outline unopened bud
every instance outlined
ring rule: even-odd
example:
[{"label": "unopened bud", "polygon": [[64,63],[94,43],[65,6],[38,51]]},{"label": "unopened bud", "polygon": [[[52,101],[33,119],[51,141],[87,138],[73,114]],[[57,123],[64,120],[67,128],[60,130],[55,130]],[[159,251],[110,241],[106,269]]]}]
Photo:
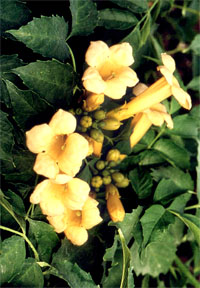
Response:
[{"label": "unopened bud", "polygon": [[114,118],[108,118],[103,120],[97,125],[100,125],[98,126],[104,130],[109,130],[111,131],[119,129],[119,127],[123,124],[120,121]]},{"label": "unopened bud", "polygon": [[103,170],[105,167],[105,165],[104,161],[100,160],[98,162],[97,160],[96,167],[98,170]]},{"label": "unopened bud", "polygon": [[102,120],[105,119],[106,115],[106,112],[103,110],[97,110],[99,111],[95,111],[93,114],[94,119],[98,120]]},{"label": "unopened bud", "polygon": [[113,180],[117,183],[118,183],[124,180],[124,175],[122,173],[118,172],[113,172],[115,173],[111,173],[113,174],[111,175]]},{"label": "unopened bud", "polygon": [[99,176],[94,176],[93,178],[92,176],[91,182],[91,186],[95,188],[97,188],[101,187],[101,186],[103,183],[103,181],[101,177]]},{"label": "unopened bud", "polygon": [[92,124],[92,118],[89,116],[85,116],[81,117],[80,121],[80,125],[85,128],[87,128],[91,126]]},{"label": "unopened bud", "polygon": [[109,176],[104,176],[103,179],[103,184],[106,185],[110,184],[112,181],[111,176],[107,175]]},{"label": "unopened bud", "polygon": [[82,110],[81,108],[77,108],[75,111],[76,115],[81,115],[83,111]]},{"label": "unopened bud", "polygon": [[108,161],[118,161],[118,160],[120,156],[120,151],[116,149],[111,149],[108,153],[106,159]]},{"label": "unopened bud", "polygon": [[103,143],[104,137],[103,133],[99,130],[94,128],[92,130],[91,128],[90,135],[91,137],[98,142]]},{"label": "unopened bud", "polygon": [[120,196],[117,187],[116,187],[112,184],[108,184],[110,185],[106,185],[106,190],[107,208],[108,212],[113,222],[122,222],[125,216],[125,212],[124,208],[120,199]]},{"label": "unopened bud", "polygon": [[129,179],[128,178],[124,178],[121,182],[116,182],[115,185],[119,188],[125,188],[129,186]]}]

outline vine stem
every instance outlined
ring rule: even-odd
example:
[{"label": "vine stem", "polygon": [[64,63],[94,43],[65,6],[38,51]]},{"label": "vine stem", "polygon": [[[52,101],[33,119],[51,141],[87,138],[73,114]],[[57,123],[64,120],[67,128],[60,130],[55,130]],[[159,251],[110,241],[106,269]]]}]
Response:
[{"label": "vine stem", "polygon": [[148,146],[147,149],[150,149],[160,136],[164,133],[165,129],[165,126],[164,126],[153,140]]},{"label": "vine stem", "polygon": [[188,280],[188,282],[194,286],[196,288],[200,288],[200,284],[191,273],[187,268],[182,262],[176,254],[175,258],[175,262],[178,267],[183,274],[185,275]]},{"label": "vine stem", "polygon": [[197,15],[200,16],[200,13],[197,11],[191,8],[179,5],[173,4],[173,8],[181,9],[185,9],[184,10]]},{"label": "vine stem", "polygon": [[24,239],[28,244],[32,250],[34,254],[36,261],[40,261],[39,256],[34,246],[33,245],[27,237],[26,235],[22,233],[7,227],[0,225],[0,229],[5,230],[18,235],[24,238]]},{"label": "vine stem", "polygon": [[76,64],[74,55],[71,48],[70,47],[66,41],[66,44],[69,50],[72,60],[73,68],[76,73]]}]

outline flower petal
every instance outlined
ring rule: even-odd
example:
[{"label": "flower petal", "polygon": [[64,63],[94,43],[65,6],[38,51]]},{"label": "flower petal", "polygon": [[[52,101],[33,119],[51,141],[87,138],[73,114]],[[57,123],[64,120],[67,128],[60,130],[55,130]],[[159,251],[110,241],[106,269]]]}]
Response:
[{"label": "flower petal", "polygon": [[59,109],[54,115],[49,123],[49,125],[52,129],[56,135],[64,135],[73,133],[75,131],[77,123],[76,118],[70,113],[61,109]]},{"label": "flower petal", "polygon": [[73,226],[69,226],[64,232],[67,238],[75,245],[80,246],[84,244],[88,239],[88,234],[87,230],[83,227]]},{"label": "flower petal", "polygon": [[90,197],[88,197],[83,207],[82,212],[82,223],[81,221],[82,226],[86,228],[86,229],[90,229],[101,222],[102,222],[103,219],[100,216],[100,212],[98,208],[97,209],[98,202]]},{"label": "flower petal", "polygon": [[174,59],[169,55],[165,53],[161,53],[161,55],[162,61],[164,65],[170,72],[171,73],[173,74],[176,68],[176,65]]},{"label": "flower petal", "polygon": [[45,153],[39,153],[36,158],[35,165],[34,163],[33,169],[37,174],[42,175],[48,178],[55,178],[56,176],[59,172],[59,168],[55,161],[47,154]]},{"label": "flower petal", "polygon": [[131,68],[127,67],[124,67],[118,71],[118,73],[117,77],[121,83],[122,82],[125,85],[129,87],[131,87],[135,86],[138,82],[139,80],[136,73]]},{"label": "flower petal", "polygon": [[181,106],[188,110],[190,110],[192,106],[190,95],[181,88],[173,85],[173,86],[171,87],[172,93]]},{"label": "flower petal", "polygon": [[96,67],[100,66],[109,58],[110,52],[109,48],[105,42],[101,41],[96,41],[94,42],[90,42],[90,45],[87,51],[85,56],[85,60],[88,65],[92,67]]},{"label": "flower petal", "polygon": [[83,84],[83,85],[85,88],[87,90],[96,94],[99,94],[104,93],[104,92],[106,85],[105,81],[102,78],[97,69],[93,68],[94,67],[90,67],[85,70],[85,71],[82,78]]},{"label": "flower petal", "polygon": [[125,85],[116,78],[112,78],[114,79],[108,80],[106,82],[106,88],[104,92],[107,96],[113,99],[120,99],[125,95],[126,91],[126,85]]},{"label": "flower petal", "polygon": [[41,200],[41,193],[47,189],[48,189],[49,185],[49,183],[50,181],[46,179],[46,180],[43,181],[38,184],[37,185],[34,190],[30,197],[30,202],[33,204],[39,204]]},{"label": "flower petal", "polygon": [[162,113],[159,112],[154,110],[154,111],[150,109],[149,108],[149,112],[147,113],[145,113],[150,121],[151,121],[152,124],[156,126],[160,126],[164,123],[164,119],[163,118]]},{"label": "flower petal", "polygon": [[47,146],[51,141],[54,136],[54,134],[52,130],[49,126],[48,124],[40,124],[42,125],[37,125],[33,127],[33,128],[26,132],[26,144],[29,150],[34,153],[39,153],[45,151]]},{"label": "flower petal", "polygon": [[129,66],[133,64],[134,62],[134,60],[132,52],[132,48],[130,44],[126,42],[125,42],[121,44],[117,44],[110,47],[110,53],[111,51],[110,60],[121,66]]},{"label": "flower petal", "polygon": [[64,231],[67,227],[68,218],[66,212],[65,214],[54,216],[47,216],[47,219],[49,222],[54,228],[55,232],[60,233]]},{"label": "flower petal", "polygon": [[71,176],[64,174],[57,174],[54,180],[53,178],[52,181],[53,182],[57,184],[65,184],[69,182],[71,179],[72,181],[72,176]]},{"label": "flower petal", "polygon": [[148,87],[146,84],[139,82],[141,83],[139,83],[133,88],[132,93],[136,96],[137,96],[145,91]]},{"label": "flower petal", "polygon": [[170,84],[168,85],[172,85],[173,79],[173,74],[164,66],[160,66],[159,65],[158,70],[160,70],[161,74],[165,77],[166,81]]},{"label": "flower petal", "polygon": [[104,94],[102,93],[100,94],[90,93],[86,98],[84,102],[84,106],[83,104],[84,111],[85,110],[89,112],[96,110],[104,101]]},{"label": "flower petal", "polygon": [[172,116],[167,113],[163,113],[163,117],[165,122],[166,122],[167,126],[169,129],[173,129],[174,126],[173,121],[171,117]]}]

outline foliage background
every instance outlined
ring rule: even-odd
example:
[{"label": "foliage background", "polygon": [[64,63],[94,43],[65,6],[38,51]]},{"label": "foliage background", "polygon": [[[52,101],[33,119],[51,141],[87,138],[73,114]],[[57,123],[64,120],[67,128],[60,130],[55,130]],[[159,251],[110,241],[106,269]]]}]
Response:
[{"label": "foliage background", "polygon": [[[199,60],[200,54],[199,37],[199,0],[183,1],[164,0],[156,1],[120,0],[100,1],[84,0],[56,1],[38,1],[2,0],[1,24],[2,28],[1,85],[1,168],[2,175],[1,214],[2,241],[0,261],[1,281],[2,287],[98,287],[183,287],[198,287],[200,268],[199,246],[200,242],[199,203],[200,196],[199,153],[199,83],[200,75]],[[166,127],[152,128],[132,151],[128,144],[127,130],[128,124],[123,126],[118,135],[114,133],[114,146],[129,155],[118,168],[130,178],[130,186],[126,189],[121,189],[122,200],[127,213],[124,221],[118,225],[110,222],[103,199],[99,205],[104,222],[90,231],[89,241],[83,246],[78,248],[73,245],[61,235],[57,235],[47,223],[38,206],[34,207],[29,203],[29,197],[39,179],[33,172],[34,155],[26,149],[24,132],[37,124],[47,122],[58,108],[66,109],[77,104],[77,100],[81,93],[78,89],[72,98],[75,85],[82,89],[80,78],[85,68],[84,57],[90,41],[103,40],[109,45],[125,41],[129,42],[133,47],[135,62],[133,66],[138,75],[140,81],[150,85],[157,79],[156,65],[160,63],[160,53],[166,51],[174,57],[177,65],[176,77],[180,80],[182,88],[188,91],[192,97],[194,107],[189,113],[183,110],[174,99],[163,101],[173,118],[175,127],[170,131]],[[97,159],[92,158],[82,168],[79,177],[89,182]],[[111,109],[113,103],[107,100],[103,106],[107,110]],[[112,147],[106,142],[105,151]],[[124,100],[119,100],[114,105],[122,104]],[[130,95],[128,90],[126,97]]]}]

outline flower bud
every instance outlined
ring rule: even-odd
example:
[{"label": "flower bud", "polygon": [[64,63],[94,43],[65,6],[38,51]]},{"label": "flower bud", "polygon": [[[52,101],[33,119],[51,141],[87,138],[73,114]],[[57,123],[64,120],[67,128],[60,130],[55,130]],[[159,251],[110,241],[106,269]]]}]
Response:
[{"label": "flower bud", "polygon": [[108,118],[103,120],[97,125],[100,125],[98,126],[104,130],[109,130],[111,131],[119,129],[119,127],[123,124],[120,121],[114,118]]},{"label": "flower bud", "polygon": [[105,167],[105,165],[104,161],[100,160],[98,162],[97,160],[96,167],[98,170],[103,170]]},{"label": "flower bud", "polygon": [[95,188],[98,188],[102,186],[103,182],[102,178],[99,176],[94,176],[93,178],[92,176],[91,182],[91,186]]},{"label": "flower bud", "polygon": [[117,183],[122,182],[124,179],[124,175],[122,173],[118,172],[113,172],[115,173],[111,173],[113,174],[111,175],[113,180]]},{"label": "flower bud", "polygon": [[109,214],[113,222],[119,222],[123,221],[125,215],[125,211],[120,199],[119,193],[117,187],[112,184],[108,184],[110,185],[106,185],[106,191],[107,209]]},{"label": "flower bud", "polygon": [[109,167],[115,167],[118,163],[119,162],[111,161],[109,163]]},{"label": "flower bud", "polygon": [[85,128],[87,128],[91,126],[92,126],[92,118],[89,116],[85,116],[81,117],[80,121],[80,125]]},{"label": "flower bud", "polygon": [[106,185],[110,184],[112,181],[111,176],[107,175],[109,176],[104,176],[103,179],[103,184]]},{"label": "flower bud", "polygon": [[94,119],[98,120],[102,120],[105,119],[106,115],[106,112],[103,110],[97,110],[99,111],[95,111],[93,114]]},{"label": "flower bud", "polygon": [[94,128],[92,130],[91,128],[90,135],[91,137],[98,142],[103,143],[104,137],[103,133],[99,130]]},{"label": "flower bud", "polygon": [[105,176],[109,176],[110,174],[109,170],[104,170],[103,172],[102,170],[102,175]]},{"label": "flower bud", "polygon": [[120,151],[116,149],[111,149],[108,153],[106,159],[108,161],[118,161],[118,160],[120,156]]},{"label": "flower bud", "polygon": [[124,178],[121,182],[116,182],[115,185],[119,188],[125,188],[129,186],[129,179],[128,178]]},{"label": "flower bud", "polygon": [[82,110],[81,108],[77,108],[75,111],[76,115],[81,115],[83,111]]}]

